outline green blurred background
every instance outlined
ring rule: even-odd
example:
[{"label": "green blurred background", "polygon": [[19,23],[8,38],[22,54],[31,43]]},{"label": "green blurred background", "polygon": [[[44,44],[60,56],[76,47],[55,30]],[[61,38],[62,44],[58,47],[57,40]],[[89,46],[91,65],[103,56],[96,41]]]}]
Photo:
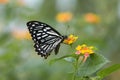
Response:
[{"label": "green blurred background", "polygon": [[[74,49],[78,44],[82,44],[85,43],[85,44],[92,45],[98,48],[98,52],[106,57],[112,62],[107,65],[118,63],[120,63],[120,9],[120,0],[0,0],[0,80],[71,80],[71,75],[68,75],[67,72],[72,72],[70,71],[74,68],[70,64],[64,61],[59,61],[51,66],[49,65],[49,61],[52,59],[57,58],[64,55],[74,53],[75,49]],[[31,20],[36,20],[47,23],[64,35],[74,34],[78,36],[79,38],[75,44],[73,44],[73,48],[71,50],[71,47],[67,45],[62,44],[58,55],[56,56],[52,53],[53,54],[49,56],[47,60],[44,59],[37,55],[37,54],[34,50],[33,46],[33,42],[29,37],[27,33],[27,29],[26,22],[30,21]],[[55,18],[58,15],[65,12],[69,12],[72,16],[72,18],[67,22],[59,22],[59,20]],[[117,71],[112,74],[106,78],[104,79],[107,80],[120,80],[120,71]],[[86,17],[84,17],[88,14],[95,14],[93,15],[100,19],[97,22],[96,20],[92,22],[86,21]]]}]

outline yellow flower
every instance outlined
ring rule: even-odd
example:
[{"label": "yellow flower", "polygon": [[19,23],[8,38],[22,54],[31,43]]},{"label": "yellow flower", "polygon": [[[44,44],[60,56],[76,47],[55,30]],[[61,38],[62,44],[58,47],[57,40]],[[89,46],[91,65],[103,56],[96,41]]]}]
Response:
[{"label": "yellow flower", "polygon": [[68,38],[63,41],[63,43],[71,45],[69,44],[71,44],[75,42],[75,41],[79,38],[71,34]]},{"label": "yellow flower", "polygon": [[30,33],[28,31],[22,30],[13,30],[12,35],[13,37],[20,40],[25,39],[31,39]]},{"label": "yellow flower", "polygon": [[95,24],[100,22],[100,17],[98,15],[91,13],[87,13],[87,15],[86,13],[84,17],[86,22]]},{"label": "yellow flower", "polygon": [[66,22],[69,22],[72,18],[73,14],[72,16],[72,13],[68,12],[60,12],[62,13],[58,13],[56,16],[56,20],[59,22],[64,22],[62,23]]},{"label": "yellow flower", "polygon": [[79,44],[76,48],[77,51],[81,50],[81,48],[82,48]]},{"label": "yellow flower", "polygon": [[0,0],[0,4],[5,4],[9,2],[9,0]]},{"label": "yellow flower", "polygon": [[79,44],[76,48],[77,51],[80,51],[81,54],[86,54],[84,53],[93,54],[94,53],[93,49],[95,48],[92,46],[88,47],[88,46],[84,44],[80,46]]},{"label": "yellow flower", "polygon": [[79,45],[76,47],[76,51],[77,50],[75,54],[79,55],[82,54],[84,56],[83,61],[84,63],[90,55],[91,54],[95,53],[94,52],[93,50],[94,48],[95,47],[91,46],[90,47],[84,44],[83,45]]}]

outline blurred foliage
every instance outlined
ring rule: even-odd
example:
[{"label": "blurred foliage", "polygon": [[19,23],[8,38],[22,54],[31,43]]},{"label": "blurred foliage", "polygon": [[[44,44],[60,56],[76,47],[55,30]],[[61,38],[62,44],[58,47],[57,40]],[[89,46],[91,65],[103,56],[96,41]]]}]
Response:
[{"label": "blurred foliage", "polygon": [[[57,30],[62,34],[66,35],[70,34],[74,34],[78,36],[79,38],[78,42],[73,45],[72,47],[74,47],[80,44],[84,43],[95,46],[99,49],[99,53],[101,53],[111,61],[110,65],[115,63],[119,63],[120,59],[120,53],[119,55],[120,49],[120,17],[120,1],[118,0],[90,0],[88,1],[82,0],[70,0],[21,0],[0,0],[0,80],[53,80],[71,80],[71,74],[67,74],[66,72],[68,72],[72,70],[72,64],[70,67],[70,64],[65,62],[64,60],[56,63],[51,66],[47,63],[52,59],[69,54],[73,52],[74,52],[71,48],[71,47],[66,45],[62,45],[60,49],[59,53],[56,57],[52,52],[51,54],[47,60],[45,60],[36,54],[33,47],[33,43],[31,39],[27,39],[23,37],[23,39],[20,39],[13,36],[14,31],[20,30],[27,31],[26,22],[30,21],[31,20],[38,20],[49,24]],[[61,23],[56,20],[56,16],[62,12],[70,12],[73,16],[69,22],[63,22]],[[101,19],[98,23],[93,23],[86,21],[85,15],[90,14],[92,13]],[[114,73],[114,74],[109,76],[106,80],[118,80],[120,73]],[[115,74],[119,74],[117,77]]]}]

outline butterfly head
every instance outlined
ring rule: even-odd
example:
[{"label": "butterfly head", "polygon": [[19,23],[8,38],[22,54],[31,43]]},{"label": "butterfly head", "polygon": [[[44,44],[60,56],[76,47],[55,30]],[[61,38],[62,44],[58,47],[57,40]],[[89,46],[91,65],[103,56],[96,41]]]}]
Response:
[{"label": "butterfly head", "polygon": [[62,37],[64,38],[62,39],[67,39],[69,37],[66,35]]}]

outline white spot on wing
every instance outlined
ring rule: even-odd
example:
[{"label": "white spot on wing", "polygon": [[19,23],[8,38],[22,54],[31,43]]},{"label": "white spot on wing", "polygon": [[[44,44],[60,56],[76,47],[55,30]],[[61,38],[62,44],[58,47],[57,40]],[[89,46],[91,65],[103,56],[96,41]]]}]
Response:
[{"label": "white spot on wing", "polygon": [[42,45],[41,48],[45,47],[45,45]]},{"label": "white spot on wing", "polygon": [[44,35],[46,33],[41,33]]},{"label": "white spot on wing", "polygon": [[42,28],[44,27],[42,26],[38,26]]},{"label": "white spot on wing", "polygon": [[38,50],[40,51],[40,47]]},{"label": "white spot on wing", "polygon": [[44,29],[42,30],[46,31],[48,30]]},{"label": "white spot on wing", "polygon": [[31,22],[29,22],[29,25],[31,25]]},{"label": "white spot on wing", "polygon": [[44,39],[42,39],[41,42],[44,42]]},{"label": "white spot on wing", "polygon": [[42,33],[38,33],[37,36],[40,36],[41,34]]},{"label": "white spot on wing", "polygon": [[32,36],[35,37],[35,35]]},{"label": "white spot on wing", "polygon": [[35,37],[33,40],[36,41]]},{"label": "white spot on wing", "polygon": [[49,45],[46,45],[44,48],[45,51]]},{"label": "white spot on wing", "polygon": [[35,26],[35,24],[32,24],[32,26]]},{"label": "white spot on wing", "polygon": [[53,32],[46,32],[49,34],[59,36],[57,33]]},{"label": "white spot on wing", "polygon": [[41,37],[44,37],[49,36],[46,34]]},{"label": "white spot on wing", "polygon": [[44,32],[41,30],[37,31],[40,32]]},{"label": "white spot on wing", "polygon": [[40,46],[36,45],[37,48]]},{"label": "white spot on wing", "polygon": [[47,27],[45,28],[48,30],[51,28]]},{"label": "white spot on wing", "polygon": [[43,26],[45,24],[40,24]]},{"label": "white spot on wing", "polygon": [[37,39],[41,39],[41,37],[37,37]]},{"label": "white spot on wing", "polygon": [[36,24],[40,24],[38,22],[34,22]]},{"label": "white spot on wing", "polygon": [[32,28],[34,27],[30,27],[30,30],[34,29]]},{"label": "white spot on wing", "polygon": [[43,51],[40,52],[43,54]]},{"label": "white spot on wing", "polygon": [[33,33],[36,33],[36,31],[33,31]]}]

